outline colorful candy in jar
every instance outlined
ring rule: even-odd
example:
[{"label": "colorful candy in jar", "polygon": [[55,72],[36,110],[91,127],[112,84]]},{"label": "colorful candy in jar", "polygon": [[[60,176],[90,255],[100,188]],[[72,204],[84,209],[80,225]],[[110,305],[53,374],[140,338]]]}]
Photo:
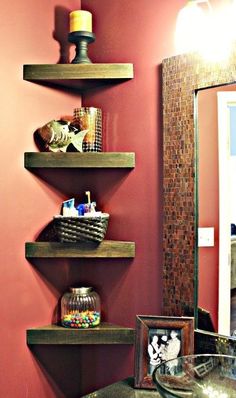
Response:
[{"label": "colorful candy in jar", "polygon": [[77,328],[86,328],[98,326],[100,323],[100,313],[96,311],[84,311],[82,312],[65,314],[62,319],[62,325],[66,327]]}]

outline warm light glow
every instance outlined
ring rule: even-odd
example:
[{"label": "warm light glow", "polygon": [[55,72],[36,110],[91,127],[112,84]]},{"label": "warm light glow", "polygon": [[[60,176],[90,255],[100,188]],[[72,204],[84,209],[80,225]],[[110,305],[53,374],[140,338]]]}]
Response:
[{"label": "warm light glow", "polygon": [[226,8],[213,15],[208,19],[208,30],[204,40],[199,48],[200,53],[206,60],[214,62],[224,61],[229,57],[231,49],[232,43],[232,39],[230,30],[231,26],[229,22],[230,16],[230,10]]},{"label": "warm light glow", "polygon": [[[198,51],[207,61],[217,62],[221,62],[227,59],[231,50],[232,43],[236,38],[235,20],[236,14],[236,0],[235,0],[230,4],[226,5],[216,12],[211,8],[209,1],[203,0],[190,0],[187,4],[179,13],[177,20],[176,31],[176,46],[178,53]],[[208,6],[203,8],[204,3]]]},{"label": "warm light glow", "polygon": [[186,4],[186,6],[181,9],[179,13],[177,18],[176,33],[175,42],[176,40],[176,47],[179,53],[189,52],[194,51],[198,51],[201,44],[203,42],[206,31],[206,17],[202,9],[198,6],[197,2],[191,1]]},{"label": "warm light glow", "polygon": [[231,6],[228,7],[229,13],[228,17],[229,21],[229,25],[228,28],[230,33],[229,33],[232,40],[236,40],[236,26],[235,22],[236,14],[236,0],[232,0]]}]

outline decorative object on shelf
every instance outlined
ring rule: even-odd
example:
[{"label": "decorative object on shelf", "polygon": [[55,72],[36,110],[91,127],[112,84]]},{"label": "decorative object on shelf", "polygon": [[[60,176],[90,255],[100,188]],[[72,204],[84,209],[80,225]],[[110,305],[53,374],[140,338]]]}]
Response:
[{"label": "decorative object on shelf", "polygon": [[74,116],[69,116],[65,117],[60,120],[52,120],[36,131],[36,139],[38,138],[43,142],[43,146],[47,151],[54,152],[71,152],[75,151],[82,152],[102,152],[102,113],[101,109],[92,107],[83,107],[74,109]]},{"label": "decorative object on shelf", "polygon": [[76,10],[71,12],[70,13],[70,32],[81,31],[93,32],[92,31],[92,15],[89,11],[83,10]]},{"label": "decorative object on shelf", "polygon": [[43,140],[46,149],[52,152],[66,152],[71,144],[75,151],[81,152],[83,151],[82,147],[84,138],[89,131],[88,130],[80,131],[68,121],[62,120],[52,120],[37,130],[38,136]]},{"label": "decorative object on shelf", "polygon": [[87,131],[86,135],[84,136],[82,148],[83,148],[83,152],[102,152],[102,113],[101,109],[93,107],[82,107],[80,108],[75,108],[74,111],[73,125],[80,131]]},{"label": "decorative object on shelf", "polygon": [[236,396],[236,356],[213,355],[206,354],[204,355],[195,355],[183,356],[176,359],[167,361],[156,367],[153,373],[153,380],[157,388],[163,398],[172,398],[188,396],[188,397],[203,398],[232,398]]},{"label": "decorative object on shelf", "polygon": [[136,330],[135,353],[135,387],[138,388],[154,389],[155,387],[152,378],[152,374],[156,366],[169,359],[175,359],[179,356],[188,355],[193,353],[194,346],[194,318],[190,317],[175,317],[153,316],[141,316],[136,317]]},{"label": "decorative object on shelf", "polygon": [[81,329],[94,327],[100,325],[101,315],[101,309],[100,298],[98,294],[94,291],[92,287],[71,287],[70,292],[66,292],[63,296],[61,300],[61,322],[62,326],[70,328],[76,328]]},{"label": "decorative object on shelf", "polygon": [[88,44],[89,44],[95,41],[95,36],[92,30],[92,15],[90,12],[83,10],[78,10],[70,12],[70,32],[68,36],[68,41],[76,45],[76,55],[74,59],[70,62],[74,64],[83,63],[92,63],[88,56]]},{"label": "decorative object on shelf", "polygon": [[75,207],[75,199],[70,199],[63,202],[62,207],[62,215],[54,216],[54,225],[56,232],[56,234],[60,242],[94,242],[98,243],[102,242],[105,236],[108,224],[109,214],[96,211],[96,202],[91,202],[90,191],[86,191],[86,195],[88,199],[88,203],[82,203]]}]

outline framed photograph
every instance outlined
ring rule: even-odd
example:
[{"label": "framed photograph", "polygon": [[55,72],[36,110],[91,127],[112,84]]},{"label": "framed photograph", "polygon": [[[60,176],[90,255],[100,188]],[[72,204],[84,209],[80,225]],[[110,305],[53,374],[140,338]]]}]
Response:
[{"label": "framed photograph", "polygon": [[144,316],[140,315],[136,317],[136,330],[135,353],[135,388],[155,389],[155,386],[152,380],[152,373],[156,366],[167,360],[174,359],[180,356],[194,354],[194,317],[178,317],[156,316]]}]

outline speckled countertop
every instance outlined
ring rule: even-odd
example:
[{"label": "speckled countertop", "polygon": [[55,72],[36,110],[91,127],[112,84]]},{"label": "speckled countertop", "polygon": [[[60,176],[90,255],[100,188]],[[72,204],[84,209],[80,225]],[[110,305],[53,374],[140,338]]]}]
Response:
[{"label": "speckled countertop", "polygon": [[108,386],[104,388],[89,394],[83,397],[84,398],[153,398],[157,398],[161,397],[159,393],[158,392],[154,390],[137,389],[133,389],[134,381],[133,377],[131,377],[113,384]]}]

